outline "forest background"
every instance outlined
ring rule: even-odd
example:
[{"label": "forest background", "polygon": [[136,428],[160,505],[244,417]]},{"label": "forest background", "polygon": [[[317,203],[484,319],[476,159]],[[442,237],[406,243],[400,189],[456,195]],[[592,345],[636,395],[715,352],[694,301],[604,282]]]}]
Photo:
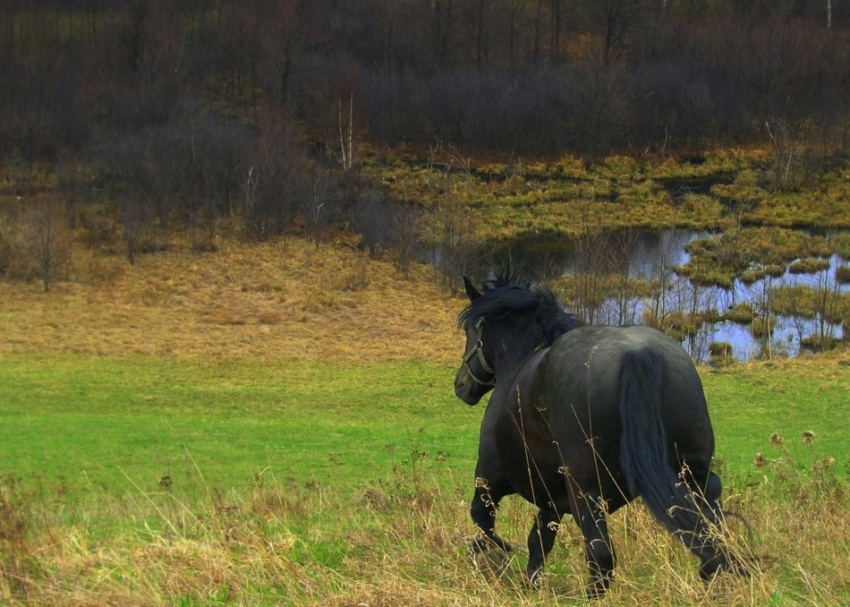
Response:
[{"label": "forest background", "polygon": [[[795,165],[794,183],[776,173],[777,186],[800,186],[846,162],[850,132],[850,5],[826,0],[362,0],[354,2],[280,0],[276,2],[204,0],[177,3],[153,0],[61,2],[2,0],[0,35],[0,155],[3,165],[4,236],[0,238],[0,271],[15,277],[50,274],[48,253],[29,263],[17,263],[12,228],[17,198],[30,200],[17,223],[66,224],[93,249],[123,248],[132,262],[137,253],[161,248],[155,230],[188,227],[194,249],[211,249],[228,220],[242,236],[261,240],[295,231],[317,237],[332,226],[352,229],[373,249],[411,249],[419,234],[417,192],[392,187],[395,168],[416,169],[428,164],[466,170],[497,161],[517,172],[537,160],[572,157],[587,166],[613,155],[704,162],[706,149],[762,149]],[[39,197],[59,212],[35,211]],[[446,229],[457,232],[464,222],[454,218]],[[455,262],[445,273],[457,275],[464,264]]]}]

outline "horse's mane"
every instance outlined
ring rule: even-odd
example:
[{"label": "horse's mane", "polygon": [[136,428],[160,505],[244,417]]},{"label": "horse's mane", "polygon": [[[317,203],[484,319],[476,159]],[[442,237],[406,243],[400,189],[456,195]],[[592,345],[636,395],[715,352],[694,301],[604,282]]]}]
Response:
[{"label": "horse's mane", "polygon": [[550,345],[563,334],[581,325],[574,314],[567,312],[548,288],[533,288],[519,279],[504,272],[491,279],[484,282],[482,295],[463,310],[458,317],[458,325],[465,328],[470,323],[474,325],[483,317],[491,320],[503,318],[518,312],[534,310],[536,314],[536,321],[546,340],[546,345]]}]

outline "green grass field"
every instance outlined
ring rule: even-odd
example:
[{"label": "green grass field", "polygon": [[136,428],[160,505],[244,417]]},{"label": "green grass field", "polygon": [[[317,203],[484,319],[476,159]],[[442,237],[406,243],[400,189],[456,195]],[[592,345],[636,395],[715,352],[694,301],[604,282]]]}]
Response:
[{"label": "green grass field", "polygon": [[[435,363],[344,363],[178,360],[146,356],[110,358],[75,355],[10,354],[0,358],[0,574],[0,602],[50,604],[431,604],[569,604],[581,595],[585,564],[572,523],[565,525],[553,558],[548,589],[530,594],[504,582],[491,587],[470,563],[464,547],[472,530],[467,514],[482,407],[470,408],[453,398],[451,365]],[[636,507],[616,513],[613,523],[622,572],[606,604],[635,604],[660,597],[654,604],[826,605],[850,603],[847,483],[850,459],[849,369],[834,361],[826,364],[780,363],[702,370],[718,441],[717,453],[730,507],[745,514],[754,526],[753,552],[766,557],[764,570],[749,581],[724,581],[706,591],[696,578],[690,558]],[[506,536],[522,547],[532,511],[517,498],[507,500],[498,519]],[[810,445],[801,439],[804,431],[814,433]]]},{"label": "green grass field", "polygon": [[[472,472],[482,407],[469,408],[455,398],[452,391],[453,367],[426,363],[324,364],[304,361],[204,363],[145,357],[122,360],[61,355],[47,357],[23,355],[4,357],[0,371],[3,399],[0,403],[3,474],[75,492],[94,486],[152,489],[162,476],[170,476],[178,489],[180,476],[202,474],[207,484],[219,488],[239,487],[265,470],[298,484],[319,483],[351,492],[376,481],[414,453],[422,457],[438,457],[449,468]],[[780,366],[737,367],[716,371],[704,368],[703,377],[718,440],[717,456],[733,476],[752,474],[755,454],[776,452],[770,436],[781,435],[794,460],[804,468],[812,457],[831,456],[846,470],[850,455],[850,409],[846,401],[850,386],[850,372],[833,377],[794,370],[787,364]],[[807,431],[815,435],[810,446],[800,438]]]},{"label": "green grass field", "polygon": [[416,450],[470,467],[479,412],[452,401],[451,369],[414,363],[379,364],[367,366],[286,362],[276,365],[252,362],[204,364],[152,358],[120,360],[66,356],[50,357],[21,356],[4,358],[0,378],[4,392],[0,438],[4,462],[11,463],[3,472],[75,492],[92,485],[113,490],[135,485],[146,490],[154,489],[162,476],[171,476],[174,490],[179,490],[182,477],[202,474],[207,485],[218,488],[240,487],[267,469],[288,482],[333,485],[349,493],[380,478]]}]

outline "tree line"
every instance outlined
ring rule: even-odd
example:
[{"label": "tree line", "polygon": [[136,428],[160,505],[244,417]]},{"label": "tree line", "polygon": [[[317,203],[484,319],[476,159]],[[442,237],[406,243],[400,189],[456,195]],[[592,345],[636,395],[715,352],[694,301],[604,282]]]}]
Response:
[{"label": "tree line", "polygon": [[303,124],[317,143],[336,143],[340,107],[353,98],[355,124],[370,137],[385,142],[444,140],[466,150],[497,150],[516,153],[608,152],[758,141],[768,137],[764,122],[811,123],[832,146],[841,145],[847,119],[850,6],[826,0],[359,0],[351,3],[334,0],[198,0],[176,3],[163,0],[3,0],[0,45],[4,75],[2,123],[6,154],[12,148],[29,157],[55,149],[78,151],[106,132],[119,135],[164,124],[192,97],[253,121],[266,108],[282,109]]},{"label": "tree line", "polygon": [[[71,224],[81,219],[77,212],[93,195],[112,199],[131,256],[145,248],[145,227],[178,219],[193,227],[201,242],[217,219],[238,213],[247,232],[258,239],[282,233],[296,223],[311,232],[338,220],[366,224],[388,214],[374,211],[393,203],[357,174],[351,140],[450,146],[464,154],[553,155],[572,153],[596,158],[615,153],[684,153],[709,146],[804,143],[824,166],[847,154],[850,119],[850,4],[825,0],[321,0],[0,0],[0,156],[32,165],[48,165],[58,174]],[[394,222],[417,222],[399,213]],[[363,232],[382,230],[363,224]]]}]

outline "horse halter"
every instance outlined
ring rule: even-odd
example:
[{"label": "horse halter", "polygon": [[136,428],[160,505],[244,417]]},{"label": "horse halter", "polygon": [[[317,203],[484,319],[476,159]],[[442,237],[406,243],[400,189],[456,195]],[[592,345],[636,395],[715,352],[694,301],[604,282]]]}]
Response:
[{"label": "horse halter", "polygon": [[[476,344],[463,356],[463,365],[466,369],[470,377],[477,383],[484,386],[496,386],[496,375],[495,371],[488,363],[485,358],[483,351],[483,326],[484,318],[480,317],[475,326],[478,334],[478,338]],[[476,355],[483,370],[492,377],[488,380],[483,380],[476,375],[469,363]]]}]

